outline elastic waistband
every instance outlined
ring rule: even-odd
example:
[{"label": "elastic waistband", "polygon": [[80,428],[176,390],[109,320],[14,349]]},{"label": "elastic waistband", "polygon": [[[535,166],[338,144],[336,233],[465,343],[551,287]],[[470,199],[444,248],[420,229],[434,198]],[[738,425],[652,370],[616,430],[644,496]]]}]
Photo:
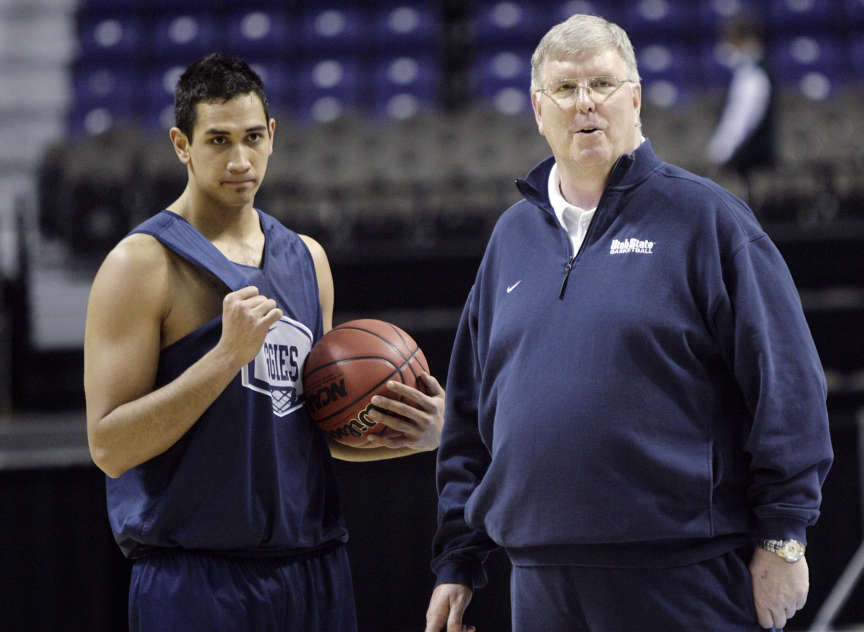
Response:
[{"label": "elastic waistband", "polygon": [[136,557],[135,560],[152,558],[158,556],[187,555],[223,559],[254,561],[301,562],[322,557],[346,545],[343,541],[331,541],[314,548],[275,551],[261,550],[208,550],[181,548],[150,548],[143,550],[141,555]]},{"label": "elastic waistband", "polygon": [[518,566],[579,566],[621,568],[667,568],[690,565],[723,555],[731,551],[750,544],[750,537],[746,534],[734,534],[702,539],[688,539],[642,542],[577,544],[505,548],[512,563]]}]

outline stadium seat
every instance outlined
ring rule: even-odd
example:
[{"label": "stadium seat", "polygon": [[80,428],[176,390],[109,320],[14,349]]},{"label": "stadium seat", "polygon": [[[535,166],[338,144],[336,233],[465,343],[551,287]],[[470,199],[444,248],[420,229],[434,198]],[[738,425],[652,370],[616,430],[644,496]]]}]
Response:
[{"label": "stadium seat", "polygon": [[659,34],[671,34],[690,35],[699,24],[697,4],[689,1],[681,0],[637,0],[627,11],[622,11],[619,17],[621,26],[626,29],[634,45],[641,40],[654,37]]},{"label": "stadium seat", "polygon": [[73,93],[74,103],[86,109],[104,106],[115,107],[121,110],[129,110],[135,101],[137,80],[136,74],[125,64],[114,64],[102,63],[96,64],[80,63],[75,65],[72,73]]},{"label": "stadium seat", "polygon": [[150,35],[150,43],[154,57],[165,60],[175,60],[185,66],[200,57],[223,48],[225,39],[221,31],[221,25],[213,17],[202,14],[186,13],[163,16],[156,21]]},{"label": "stadium seat", "polygon": [[673,106],[703,89],[705,77],[700,66],[699,52],[680,42],[669,43],[656,40],[637,47],[637,59],[643,84],[643,97],[654,105],[665,108]]},{"label": "stadium seat", "polygon": [[783,80],[797,80],[806,73],[817,72],[830,76],[835,76],[843,72],[843,52],[840,42],[829,36],[818,36],[801,34],[782,37],[777,39],[772,45],[768,55],[773,67],[779,78]]},{"label": "stadium seat", "polygon": [[413,52],[432,49],[437,45],[441,29],[437,5],[429,2],[415,2],[392,2],[378,9],[372,19],[372,29],[374,30],[376,47],[381,51],[395,51],[409,49]]},{"label": "stadium seat", "polygon": [[147,72],[144,85],[147,98],[141,105],[140,115],[147,126],[156,129],[164,130],[170,128],[174,123],[173,107],[174,89],[184,68],[182,64],[171,64],[165,63],[151,67]]},{"label": "stadium seat", "polygon": [[782,50],[774,55],[775,67],[779,65],[778,75],[785,87],[792,89],[797,96],[817,102],[825,101],[838,95],[843,85],[848,81],[851,71],[843,53],[846,49],[839,49],[833,40],[828,41],[804,36],[799,36],[780,43]]},{"label": "stadium seat", "polygon": [[346,57],[304,59],[297,72],[297,110],[301,118],[324,122],[329,122],[339,118],[349,111],[360,107],[360,87],[364,68],[353,59]]},{"label": "stadium seat", "polygon": [[771,0],[770,8],[768,12],[769,17],[768,28],[775,33],[796,33],[804,31],[821,31],[833,25],[842,24],[843,18],[842,11],[838,11],[836,0]]},{"label": "stadium seat", "polygon": [[495,50],[484,50],[476,56],[473,69],[473,79],[474,93],[486,96],[496,93],[501,86],[514,86],[519,87],[527,91],[530,86],[531,71],[530,58],[533,50],[525,48],[507,48]]},{"label": "stadium seat", "polygon": [[472,20],[474,40],[482,47],[498,47],[512,45],[534,46],[544,31],[551,26],[535,5],[523,2],[503,1],[487,1],[474,8]]},{"label": "stadium seat", "polygon": [[140,4],[139,0],[78,0],[77,5],[79,16],[94,17],[98,17],[103,14],[113,15],[119,12],[133,12],[138,10]]},{"label": "stadium seat", "polygon": [[540,26],[544,29],[563,21],[575,14],[583,14],[598,15],[614,22],[618,22],[618,8],[615,2],[600,0],[544,0],[536,4],[538,8],[545,17],[541,18],[541,22],[548,22]]},{"label": "stadium seat", "polygon": [[73,136],[84,135],[98,135],[135,120],[136,112],[127,106],[119,106],[113,103],[91,104],[77,104],[72,105],[67,116],[67,127],[69,134]]},{"label": "stadium seat", "polygon": [[224,48],[226,52],[246,58],[261,57],[261,56],[276,57],[290,53],[294,49],[296,34],[288,14],[284,10],[259,8],[229,13],[223,20],[227,33]]},{"label": "stadium seat", "polygon": [[437,101],[440,78],[440,70],[434,56],[398,56],[382,57],[376,60],[372,68],[374,87],[371,108],[376,115],[388,118],[407,118],[426,108],[434,107]]},{"label": "stadium seat", "polygon": [[476,99],[492,104],[498,112],[514,115],[531,112],[530,93],[530,77],[531,73],[530,60],[533,49],[515,47],[511,48],[484,51],[477,55],[472,70],[472,91]]},{"label": "stadium seat", "polygon": [[696,71],[701,75],[701,79],[698,83],[704,88],[719,88],[725,90],[731,77],[731,70],[728,59],[724,58],[722,45],[716,40],[708,39],[697,46],[696,63],[698,67]]},{"label": "stadium seat", "polygon": [[845,11],[848,22],[851,25],[859,27],[864,24],[864,0],[845,0]]},{"label": "stadium seat", "polygon": [[302,49],[311,54],[342,54],[361,51],[371,47],[374,39],[368,27],[368,17],[363,11],[349,5],[327,5],[318,7],[305,9],[301,18],[300,40]]},{"label": "stadium seat", "polygon": [[79,58],[91,62],[134,58],[139,53],[142,34],[142,25],[137,16],[118,14],[95,17],[83,17],[79,20],[78,29],[78,39],[80,46]]},{"label": "stadium seat", "polygon": [[859,81],[864,80],[864,32],[853,36],[849,45],[849,49],[851,62],[851,73],[853,77]]},{"label": "stadium seat", "polygon": [[260,58],[248,55],[247,60],[263,81],[270,105],[271,116],[276,116],[293,108],[296,102],[297,92],[295,84],[297,79],[294,69],[286,63],[282,57]]},{"label": "stadium seat", "polygon": [[221,8],[223,4],[223,0],[141,0],[142,8],[149,6],[156,5],[159,9],[173,13],[180,13],[184,12],[199,13],[209,10],[217,10]]},{"label": "stadium seat", "polygon": [[724,22],[739,17],[743,14],[752,15],[761,15],[764,11],[764,0],[711,0],[713,1],[696,3],[698,7],[698,19],[704,31],[715,34],[719,34]]}]

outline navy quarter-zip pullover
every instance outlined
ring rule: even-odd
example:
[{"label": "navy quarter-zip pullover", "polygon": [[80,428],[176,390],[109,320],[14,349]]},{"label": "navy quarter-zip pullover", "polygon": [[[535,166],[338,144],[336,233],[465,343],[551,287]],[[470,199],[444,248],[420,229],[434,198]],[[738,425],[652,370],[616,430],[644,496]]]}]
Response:
[{"label": "navy quarter-zip pullover", "polygon": [[496,225],[466,303],[455,340],[447,384],[447,412],[438,459],[439,521],[433,565],[439,581],[483,585],[482,560],[493,547],[504,546],[515,565],[562,564],[658,568],[696,562],[727,552],[756,537],[805,538],[805,529],[818,519],[822,483],[831,464],[824,375],[789,271],[777,250],[744,203],[714,183],[659,160],[648,142],[616,162],[580,250],[575,255],[549,204],[547,184],[552,157],[516,183],[525,198],[506,211]]}]

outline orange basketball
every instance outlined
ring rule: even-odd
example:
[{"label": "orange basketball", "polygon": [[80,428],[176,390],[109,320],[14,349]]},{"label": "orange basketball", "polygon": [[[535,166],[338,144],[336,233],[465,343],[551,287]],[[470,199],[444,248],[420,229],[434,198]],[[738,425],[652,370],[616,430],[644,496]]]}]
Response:
[{"label": "orange basketball", "polygon": [[351,446],[359,446],[364,443],[366,434],[382,432],[386,427],[367,418],[371,406],[371,398],[377,394],[397,399],[386,387],[386,381],[395,380],[416,388],[419,375],[429,371],[427,360],[416,342],[404,331],[391,323],[373,319],[359,319],[344,323],[332,329],[314,345],[304,364],[303,385],[306,408],[314,421],[336,441]]}]

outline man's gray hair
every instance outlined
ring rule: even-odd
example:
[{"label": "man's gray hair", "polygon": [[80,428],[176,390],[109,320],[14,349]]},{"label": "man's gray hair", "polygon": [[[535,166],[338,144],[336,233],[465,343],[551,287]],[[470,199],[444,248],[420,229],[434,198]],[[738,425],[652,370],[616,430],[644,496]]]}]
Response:
[{"label": "man's gray hair", "polygon": [[531,92],[541,89],[542,69],[546,60],[561,60],[586,53],[598,52],[608,48],[616,49],[626,64],[629,76],[625,79],[640,81],[634,49],[627,34],[621,27],[598,16],[577,14],[551,28],[540,41],[531,58]]}]

